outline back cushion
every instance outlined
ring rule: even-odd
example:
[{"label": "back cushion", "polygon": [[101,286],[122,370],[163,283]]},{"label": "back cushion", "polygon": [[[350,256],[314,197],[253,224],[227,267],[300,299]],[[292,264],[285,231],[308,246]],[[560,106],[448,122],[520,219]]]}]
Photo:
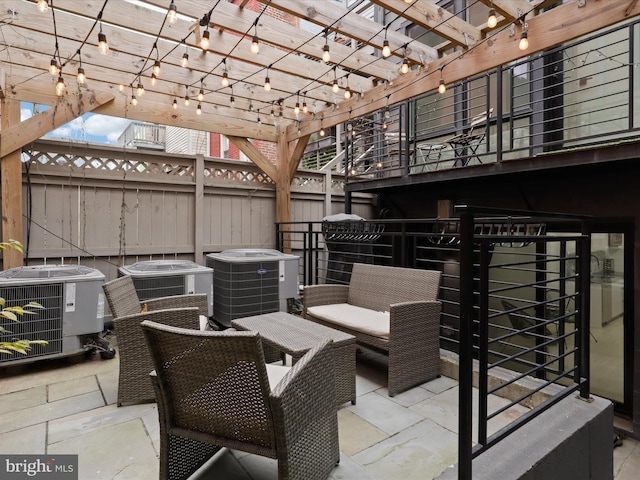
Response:
[{"label": "back cushion", "polygon": [[389,311],[390,304],[408,301],[424,300],[433,301],[437,300],[441,272],[436,271],[361,264],[354,264],[351,279],[348,296],[348,303],[353,305],[378,311]]}]

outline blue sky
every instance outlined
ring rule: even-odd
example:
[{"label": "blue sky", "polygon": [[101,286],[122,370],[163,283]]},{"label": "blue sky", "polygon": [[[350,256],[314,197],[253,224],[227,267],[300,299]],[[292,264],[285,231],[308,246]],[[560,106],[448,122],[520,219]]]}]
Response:
[{"label": "blue sky", "polygon": [[[88,113],[48,133],[44,138],[67,139],[82,142],[104,143],[108,144],[117,145],[117,140],[120,134],[124,131],[131,120],[120,118]],[[21,102],[21,121],[31,117],[34,113],[34,105],[26,102]],[[38,105],[36,112],[40,111],[44,111],[49,107]]]}]

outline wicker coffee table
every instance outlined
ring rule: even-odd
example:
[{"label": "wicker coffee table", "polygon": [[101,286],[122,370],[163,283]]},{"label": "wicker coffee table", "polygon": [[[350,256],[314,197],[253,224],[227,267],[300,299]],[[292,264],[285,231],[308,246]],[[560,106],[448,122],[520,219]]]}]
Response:
[{"label": "wicker coffee table", "polygon": [[274,312],[255,316],[233,319],[231,325],[238,330],[249,330],[258,332],[264,342],[278,350],[291,356],[293,364],[321,340],[330,338],[333,342],[333,346],[336,380],[336,388],[337,404],[341,404],[351,400],[352,405],[356,403],[355,376],[355,337],[337,330],[318,324],[284,312]]}]

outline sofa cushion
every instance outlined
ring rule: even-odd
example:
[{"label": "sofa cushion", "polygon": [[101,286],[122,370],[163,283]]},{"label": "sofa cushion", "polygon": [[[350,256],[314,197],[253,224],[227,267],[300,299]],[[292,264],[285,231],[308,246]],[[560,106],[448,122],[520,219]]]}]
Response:
[{"label": "sofa cushion", "polygon": [[351,305],[346,303],[308,307],[307,312],[311,315],[325,321],[345,326],[346,327],[369,335],[388,340],[389,339],[390,323],[389,312],[382,312]]}]

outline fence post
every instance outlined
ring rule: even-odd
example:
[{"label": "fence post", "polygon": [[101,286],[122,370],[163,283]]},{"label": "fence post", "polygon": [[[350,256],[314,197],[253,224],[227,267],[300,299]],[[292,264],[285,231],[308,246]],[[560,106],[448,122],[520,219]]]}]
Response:
[{"label": "fence post", "polygon": [[465,207],[461,207],[460,212],[460,332],[459,359],[459,397],[458,480],[472,480],[472,406],[473,368],[473,281],[474,275],[473,257],[474,243],[473,214]]},{"label": "fence post", "polygon": [[591,221],[581,221],[581,231],[583,238],[580,239],[578,251],[579,265],[580,307],[578,317],[580,346],[579,357],[580,355],[579,367],[580,397],[584,399],[588,399],[590,395],[590,283],[591,239],[592,225]]},{"label": "fence post", "polygon": [[204,264],[203,233],[204,229],[204,173],[205,169],[204,156],[201,154],[196,154],[194,161],[194,246],[194,262]]}]

